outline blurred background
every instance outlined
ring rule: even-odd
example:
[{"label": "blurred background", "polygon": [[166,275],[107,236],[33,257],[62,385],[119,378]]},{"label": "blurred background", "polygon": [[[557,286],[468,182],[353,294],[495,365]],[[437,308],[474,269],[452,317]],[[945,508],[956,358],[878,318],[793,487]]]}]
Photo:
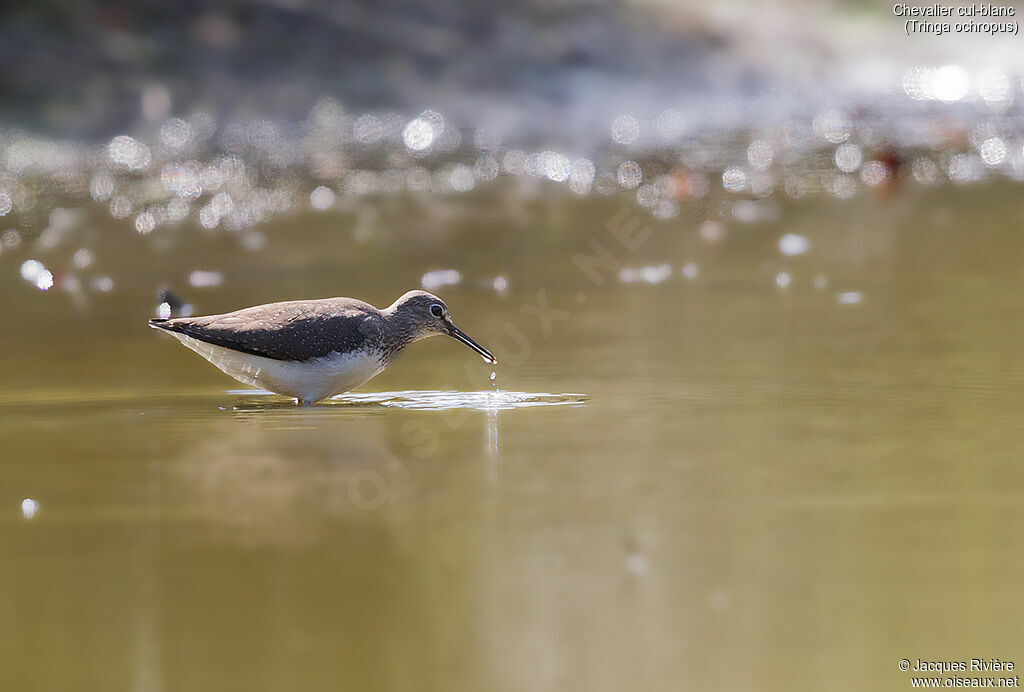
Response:
[{"label": "blurred background", "polygon": [[[1013,33],[912,33],[888,3],[474,0],[98,2],[6,4],[0,14],[0,688],[26,690],[424,690],[907,689],[898,660],[1016,659],[1020,644],[1024,472],[1020,465],[1024,219],[1024,56]],[[417,286],[444,296],[458,324],[500,358],[493,370],[464,348],[440,338],[419,344],[360,391],[308,409],[242,387],[145,325],[149,316],[219,313],[269,301],[346,295],[383,306]],[[948,22],[1017,22],[1017,17],[950,17]]]}]

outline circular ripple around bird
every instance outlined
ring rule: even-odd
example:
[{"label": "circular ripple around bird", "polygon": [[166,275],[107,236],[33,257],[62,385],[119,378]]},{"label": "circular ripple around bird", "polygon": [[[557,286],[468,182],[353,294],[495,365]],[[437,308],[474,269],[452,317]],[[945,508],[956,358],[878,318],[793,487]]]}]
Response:
[{"label": "circular ripple around bird", "polygon": [[333,397],[329,402],[339,404],[375,404],[388,407],[422,410],[443,410],[463,408],[488,411],[547,406],[584,406],[588,396],[578,393],[537,393],[502,391],[411,391],[363,393],[347,393]]}]

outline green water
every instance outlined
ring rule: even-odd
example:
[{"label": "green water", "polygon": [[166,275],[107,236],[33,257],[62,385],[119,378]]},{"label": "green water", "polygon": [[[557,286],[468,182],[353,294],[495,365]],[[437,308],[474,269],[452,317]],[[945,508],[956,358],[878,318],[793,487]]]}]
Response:
[{"label": "green water", "polygon": [[[17,277],[18,253],[0,255],[4,308],[0,405],[0,689],[23,690],[733,690],[908,689],[899,659],[1021,658],[1024,480],[1021,456],[1023,283],[1020,196],[1009,187],[903,191],[892,199],[813,200],[779,210],[778,220],[747,225],[725,220],[725,238],[708,244],[696,229],[720,209],[713,200],[672,222],[650,224],[653,235],[632,252],[606,229],[620,203],[563,199],[517,204],[478,197],[425,213],[414,201],[383,207],[375,240],[358,240],[353,216],[295,216],[266,229],[267,248],[243,253],[230,237],[183,228],[158,248],[97,219],[87,240],[118,287],[77,303],[61,292],[40,293]],[[495,385],[503,391],[586,394],[583,405],[422,410],[345,402],[298,409],[277,398],[226,393],[241,387],[175,342],[145,328],[156,284],[172,279],[204,313],[281,299],[343,294],[386,305],[430,268],[462,270],[463,284],[441,290],[458,324],[501,358]],[[437,339],[415,345],[364,390],[491,390],[490,369],[462,345]],[[626,267],[670,262],[674,276],[660,285],[624,284],[606,270],[598,287],[571,261],[595,237]],[[223,287],[190,290],[182,279],[194,268],[224,271]],[[812,250],[799,258],[780,255],[777,240],[788,231],[807,236]],[[533,313],[541,289],[549,305],[565,312],[545,326]],[[500,273],[510,280],[507,296],[477,286]],[[40,503],[31,521],[21,513],[24,497]],[[688,260],[700,265],[695,280],[678,274]]]}]

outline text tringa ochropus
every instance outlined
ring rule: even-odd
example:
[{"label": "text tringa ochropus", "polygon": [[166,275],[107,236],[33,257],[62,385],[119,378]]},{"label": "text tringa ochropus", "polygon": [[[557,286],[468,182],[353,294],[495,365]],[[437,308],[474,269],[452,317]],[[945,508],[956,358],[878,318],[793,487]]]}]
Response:
[{"label": "text tringa ochropus", "polygon": [[466,344],[490,363],[497,363],[493,355],[454,325],[443,301],[429,292],[409,291],[384,310],[352,298],[336,298],[272,303],[218,315],[169,319],[150,319],[150,326],[167,331],[236,380],[294,398],[300,403],[309,404],[358,387],[384,370],[409,343],[432,336],[447,335]]}]

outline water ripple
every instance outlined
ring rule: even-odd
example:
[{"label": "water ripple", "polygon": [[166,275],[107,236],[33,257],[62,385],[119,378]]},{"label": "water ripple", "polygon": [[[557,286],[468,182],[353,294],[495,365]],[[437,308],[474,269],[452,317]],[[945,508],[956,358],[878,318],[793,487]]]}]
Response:
[{"label": "water ripple", "polygon": [[[371,405],[418,410],[435,410],[468,409],[491,411],[547,406],[583,406],[588,398],[584,393],[537,393],[501,391],[411,390],[401,391],[340,394],[321,403],[339,405]],[[263,390],[228,390],[230,394],[266,395],[271,393]]]},{"label": "water ripple", "polygon": [[502,391],[409,391],[366,393],[349,393],[336,396],[333,401],[345,403],[375,403],[383,406],[421,410],[442,410],[464,408],[482,410],[502,410],[531,407],[571,405],[578,406],[585,405],[586,395],[577,393],[535,393]]}]

